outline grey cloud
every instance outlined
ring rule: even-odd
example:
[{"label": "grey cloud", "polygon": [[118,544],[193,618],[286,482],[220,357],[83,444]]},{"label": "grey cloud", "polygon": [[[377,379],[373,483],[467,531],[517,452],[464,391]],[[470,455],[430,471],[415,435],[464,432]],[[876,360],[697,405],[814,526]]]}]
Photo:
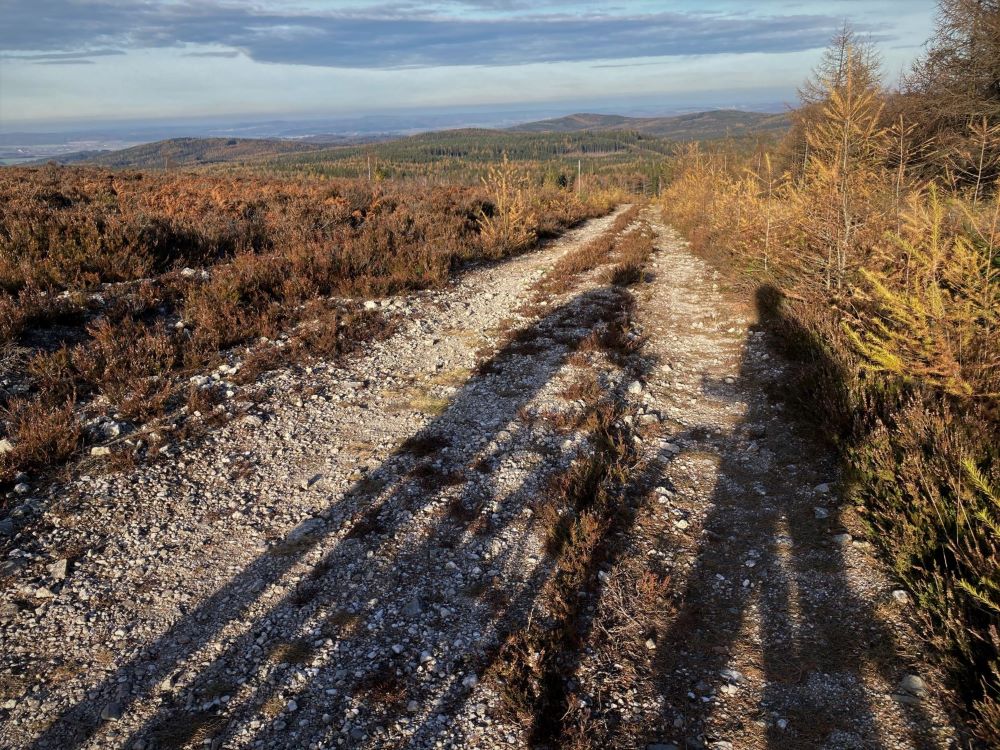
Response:
[{"label": "grey cloud", "polygon": [[126,51],[114,49],[97,49],[84,52],[48,52],[37,54],[12,54],[0,53],[0,59],[18,60],[42,64],[76,63],[85,61],[84,58],[124,55]]},{"label": "grey cloud", "polygon": [[237,50],[233,50],[229,51],[221,51],[191,52],[185,53],[181,56],[196,58],[233,58],[238,57],[241,53]]},{"label": "grey cloud", "polygon": [[[376,15],[371,8],[344,13],[286,12],[210,0],[169,3],[98,0],[9,0],[5,5],[5,22],[0,29],[0,50],[71,51],[81,58],[94,48],[150,48],[209,44],[238,50],[258,62],[353,68],[396,68],[465,65],[500,65],[728,53],[797,51],[822,46],[841,21],[837,18],[815,15],[759,17],[718,14],[657,13],[645,15],[563,14],[507,16],[494,19],[449,17],[412,10],[412,6],[398,5],[394,14],[384,5]],[[479,5],[509,5],[505,0],[487,0]]]}]

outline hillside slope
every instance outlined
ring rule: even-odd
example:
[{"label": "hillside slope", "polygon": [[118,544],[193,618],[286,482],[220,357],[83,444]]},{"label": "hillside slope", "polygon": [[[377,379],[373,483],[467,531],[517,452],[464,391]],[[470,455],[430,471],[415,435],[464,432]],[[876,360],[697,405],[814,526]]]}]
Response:
[{"label": "hillside slope", "polygon": [[200,138],[186,137],[154,142],[116,151],[86,151],[59,157],[56,161],[63,164],[84,163],[115,168],[157,168],[215,163],[317,150],[322,147],[329,147],[329,142],[306,143],[299,141],[271,139],[219,138]]},{"label": "hillside slope", "polygon": [[527,123],[510,129],[519,132],[562,132],[631,130],[647,135],[680,140],[693,140],[745,135],[752,133],[785,130],[790,123],[788,114],[759,113],[734,110],[716,110],[666,117],[627,117],[616,115],[580,113],[558,118]]},{"label": "hillside slope", "polygon": [[[668,117],[643,118],[585,113],[529,123],[506,129],[469,128],[428,132],[405,137],[320,135],[300,140],[238,138],[178,138],[153,142],[117,151],[87,151],[61,156],[55,160],[62,164],[82,163],[121,169],[145,169],[252,161],[265,162],[274,159],[295,164],[301,156],[306,163],[333,162],[364,157],[366,144],[380,141],[379,158],[417,163],[452,156],[492,161],[503,151],[513,158],[545,159],[557,154],[617,152],[629,146],[613,134],[627,131],[647,139],[639,150],[666,151],[667,143],[655,144],[655,139],[666,141],[706,140],[782,131],[789,126],[789,115],[720,110]],[[573,136],[577,140],[563,141],[557,135]]]}]

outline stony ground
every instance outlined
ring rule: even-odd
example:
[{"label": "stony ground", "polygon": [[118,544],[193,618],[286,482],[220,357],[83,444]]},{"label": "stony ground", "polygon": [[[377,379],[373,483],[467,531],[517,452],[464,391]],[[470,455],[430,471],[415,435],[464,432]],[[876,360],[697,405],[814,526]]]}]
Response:
[{"label": "stony ground", "polygon": [[[655,362],[643,401],[662,415],[662,443],[645,451],[650,475],[657,483],[634,537],[635,553],[646,555],[650,568],[669,578],[674,607],[657,637],[650,693],[657,699],[655,713],[642,717],[657,747],[764,748],[932,748],[952,746],[954,732],[932,693],[938,679],[920,659],[906,611],[913,605],[878,562],[858,520],[839,501],[834,457],[786,413],[781,399],[783,366],[757,319],[756,308],[719,291],[720,277],[676,239],[669,239],[653,261],[654,280],[640,291],[639,319],[645,322],[649,353]],[[661,236],[672,237],[670,230],[659,225]]]},{"label": "stony ground", "polygon": [[[933,748],[953,746],[953,732],[938,703],[939,680],[913,651],[908,596],[894,587],[856,523],[838,502],[838,479],[830,453],[796,425],[780,403],[782,368],[750,308],[719,290],[713,272],[647,210],[657,244],[643,280],[626,290],[608,283],[604,268],[593,269],[557,295],[541,296],[537,287],[557,260],[610,229],[614,217],[594,220],[535,253],[469,271],[449,288],[384,303],[402,321],[398,331],[348,362],[272,373],[255,399],[232,385],[242,416],[160,463],[117,474],[80,474],[48,499],[35,487],[44,513],[7,543],[0,600],[0,748],[118,748],[527,747],[532,745],[649,748]],[[622,508],[589,555],[572,622],[555,622],[556,602],[573,538],[555,553],[545,500],[565,474],[601,452],[584,415],[595,397],[618,404],[617,434],[629,441],[629,470],[620,476]],[[544,695],[532,703],[512,701],[512,664],[520,658]],[[558,633],[559,659],[512,648],[519,635]],[[625,322],[624,340],[646,343],[625,356],[592,343]],[[560,674],[532,675],[534,664],[557,664]]]}]

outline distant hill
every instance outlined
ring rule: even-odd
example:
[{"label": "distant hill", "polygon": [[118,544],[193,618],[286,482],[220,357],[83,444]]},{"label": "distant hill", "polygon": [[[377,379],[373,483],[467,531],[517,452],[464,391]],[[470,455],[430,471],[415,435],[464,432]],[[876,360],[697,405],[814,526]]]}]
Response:
[{"label": "distant hill", "polygon": [[562,117],[526,123],[509,128],[509,130],[531,132],[575,132],[587,130],[593,131],[613,129],[631,129],[630,124],[638,122],[644,118],[635,118],[618,115],[613,115],[578,113]]},{"label": "distant hill", "polygon": [[331,141],[307,143],[295,140],[224,138],[176,138],[113,151],[87,151],[61,156],[53,160],[63,164],[84,163],[115,168],[157,168],[208,164],[310,151],[329,146]]},{"label": "distant hill", "polygon": [[676,140],[707,140],[729,136],[735,137],[755,133],[784,130],[791,124],[788,114],[759,113],[736,110],[714,110],[669,117],[628,117],[617,115],[582,113],[519,125],[509,129],[518,132],[601,132],[621,130],[629,130],[647,135]]},{"label": "distant hill", "polygon": [[[206,138],[185,137],[159,141],[114,151],[88,151],[58,156],[51,160],[64,164],[88,164],[108,167],[141,169],[186,167],[234,162],[315,163],[357,158],[364,144],[380,142],[383,158],[394,158],[408,162],[423,162],[449,157],[491,162],[504,151],[522,158],[541,159],[573,153],[612,153],[649,150],[667,153],[671,141],[707,140],[782,131],[791,124],[788,115],[726,110],[716,110],[669,117],[645,118],[598,114],[579,114],[529,123],[505,129],[467,129],[432,131],[405,138],[377,135],[356,136],[318,135],[300,139]],[[565,142],[559,135],[574,136],[574,142]],[[620,134],[624,131],[632,134],[627,138]]]}]

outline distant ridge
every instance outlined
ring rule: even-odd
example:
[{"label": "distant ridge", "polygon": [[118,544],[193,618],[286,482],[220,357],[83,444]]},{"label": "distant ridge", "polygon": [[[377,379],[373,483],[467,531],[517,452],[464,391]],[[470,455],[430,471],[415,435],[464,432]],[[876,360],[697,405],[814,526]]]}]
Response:
[{"label": "distant ridge", "polygon": [[154,142],[114,151],[86,151],[60,156],[51,160],[63,164],[84,163],[115,168],[156,168],[200,165],[310,151],[336,144],[340,142],[349,143],[349,139],[331,137],[327,140],[303,140],[224,138],[203,138],[185,137]]},{"label": "distant ridge", "polygon": [[557,118],[531,122],[516,126],[509,130],[524,132],[564,132],[629,130],[652,136],[681,140],[699,140],[783,130],[789,128],[790,120],[788,113],[779,114],[750,112],[738,110],[713,110],[668,117],[629,117],[618,115],[579,113]]},{"label": "distant ridge", "polygon": [[672,141],[711,140],[730,136],[737,137],[770,132],[778,133],[790,127],[790,115],[729,110],[714,110],[668,117],[630,117],[619,115],[581,113],[519,125],[504,129],[485,128],[429,131],[405,138],[382,135],[353,136],[317,135],[299,139],[259,138],[184,137],[158,141],[113,151],[85,151],[32,162],[38,164],[53,161],[63,164],[87,164],[115,168],[161,169],[233,162],[258,161],[306,153],[322,154],[341,146],[356,146],[377,141],[403,142],[425,139],[437,141],[479,137],[487,139],[496,134],[515,136],[520,133],[537,135],[583,133],[637,132],[644,136]]}]

